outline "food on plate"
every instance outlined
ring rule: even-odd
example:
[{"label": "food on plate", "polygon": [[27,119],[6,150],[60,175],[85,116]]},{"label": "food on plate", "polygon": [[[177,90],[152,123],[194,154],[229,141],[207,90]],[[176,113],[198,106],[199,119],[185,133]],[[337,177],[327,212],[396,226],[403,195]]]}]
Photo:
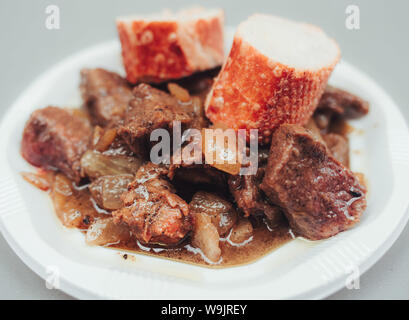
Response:
[{"label": "food on plate", "polygon": [[[337,121],[340,119],[346,120],[359,118],[369,113],[369,103],[357,96],[344,90],[337,88],[328,85],[325,90],[319,103],[314,116],[315,123],[324,134],[330,127],[336,125]],[[333,127],[331,131],[334,131]]]},{"label": "food on plate", "polygon": [[317,27],[267,15],[255,14],[239,25],[231,50],[214,84],[206,102],[206,115],[213,122],[220,122],[231,128],[259,129],[259,138],[261,143],[269,144],[272,133],[278,126],[285,123],[305,125],[314,111],[325,88],[328,78],[339,59],[340,53],[336,42],[329,38],[322,30]]},{"label": "food on plate", "polygon": [[83,177],[87,177],[92,180],[100,177],[107,176],[129,174],[135,174],[141,165],[143,161],[137,157],[133,156],[110,154],[106,154],[98,152],[94,150],[87,150],[81,158],[80,163]]},{"label": "food on plate", "polygon": [[76,182],[80,182],[80,160],[83,153],[87,150],[91,140],[92,132],[92,128],[87,118],[76,115],[72,112],[56,107],[50,106],[43,109],[40,109],[33,112],[24,129],[21,148],[22,156],[30,163],[35,166],[48,170],[56,168],[63,172],[66,176],[72,179]]},{"label": "food on plate", "polygon": [[173,187],[163,176],[167,173],[166,169],[160,167],[150,163],[141,167],[136,174],[134,179],[128,186],[128,191],[122,195],[123,204],[122,208],[113,212],[112,214],[116,223],[123,223],[127,225],[136,238],[144,243],[151,243],[161,245],[171,245],[179,243],[187,234],[191,229],[191,219],[188,204],[176,194]]},{"label": "food on plate", "polygon": [[196,72],[214,68],[223,64],[224,54],[223,49],[224,45],[223,34],[224,14],[221,9],[192,8],[174,13],[167,11],[155,15],[122,17],[117,19],[117,28],[122,47],[123,64],[127,74],[128,81],[132,83],[144,82],[157,83],[188,76]]},{"label": "food on plate", "polygon": [[[22,173],[23,178],[34,186],[49,193],[57,216],[65,227],[81,229],[87,244],[114,248],[207,266],[220,267],[234,266],[252,262],[295,237],[302,237],[312,240],[326,239],[357,225],[366,207],[366,178],[350,169],[348,120],[364,116],[369,112],[369,104],[364,100],[344,90],[327,85],[327,80],[339,57],[338,46],[318,28],[264,15],[255,15],[240,25],[227,61],[222,60],[222,10],[195,10],[171,15],[118,19],[127,79],[104,69],[82,69],[80,89],[83,102],[81,109],[67,109],[51,106],[33,112],[25,125],[21,147],[22,156],[39,171]],[[154,136],[157,128],[169,136],[170,149],[161,149],[161,161],[151,155],[165,140]],[[243,150],[237,150],[239,129],[258,129],[256,140],[241,139]],[[248,166],[254,166],[256,170],[243,173]],[[216,67],[224,62],[222,69]]]},{"label": "food on plate", "polygon": [[357,223],[366,207],[365,189],[351,171],[330,155],[326,146],[317,140],[305,129],[296,125],[285,124],[281,126],[274,132],[271,143],[270,155],[261,187],[271,201],[282,207],[292,229],[298,234],[306,238],[314,240],[325,239],[350,228]]},{"label": "food on plate", "polygon": [[118,128],[118,133],[122,138],[136,154],[141,153],[146,153],[149,145],[150,135],[154,129],[162,128],[171,129],[174,121],[178,121],[181,125],[189,125],[193,119],[191,114],[187,111],[185,107],[178,99],[171,95],[158,89],[154,88],[147,84],[140,84],[133,89],[134,98],[129,103],[124,118],[123,124]]},{"label": "food on plate", "polygon": [[85,69],[81,70],[81,79],[80,88],[85,107],[91,116],[92,123],[103,127],[115,124],[122,119],[128,104],[132,97],[132,92],[131,87],[124,78],[117,74],[100,68],[94,69]]}]

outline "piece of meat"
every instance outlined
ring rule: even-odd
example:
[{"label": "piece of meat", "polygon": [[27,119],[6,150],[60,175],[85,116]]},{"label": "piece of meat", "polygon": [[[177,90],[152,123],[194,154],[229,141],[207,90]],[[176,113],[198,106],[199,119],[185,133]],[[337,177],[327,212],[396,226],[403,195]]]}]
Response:
[{"label": "piece of meat", "polygon": [[116,73],[99,68],[94,69],[81,69],[81,79],[80,88],[85,107],[89,113],[93,124],[103,127],[109,126],[110,127],[114,126],[120,122],[124,117],[127,105],[133,97],[132,92],[132,88],[126,80]]},{"label": "piece of meat", "polygon": [[259,129],[259,142],[267,145],[270,141],[272,132],[281,124],[290,123],[303,125],[307,122],[313,113],[326,86],[328,78],[340,57],[340,52],[337,44],[320,29],[313,26],[263,14],[255,14],[240,24],[236,33],[230,53],[219,74],[205,103],[206,115],[214,123],[223,123],[226,127],[234,129]]},{"label": "piece of meat", "polygon": [[263,169],[259,169],[257,175],[242,175],[230,176],[228,180],[229,189],[235,200],[237,207],[243,212],[245,217],[254,216],[261,216],[265,215],[269,223],[269,227],[277,226],[282,219],[282,213],[280,208],[270,203],[262,193],[259,188],[264,171]]},{"label": "piece of meat", "polygon": [[349,168],[349,147],[348,140],[344,137],[341,135],[333,133],[330,133],[323,136],[324,141],[334,158],[336,159],[345,166]]},{"label": "piece of meat", "polygon": [[173,13],[167,10],[160,14],[143,16],[122,17],[117,19],[117,27],[122,49],[123,63],[127,74],[127,78],[131,83],[144,82],[159,83],[171,79],[176,79],[188,76],[196,72],[214,68],[222,64],[224,58],[223,45],[223,32],[224,14],[222,9],[213,9],[194,8]]},{"label": "piece of meat", "polygon": [[82,155],[88,148],[91,142],[92,132],[92,128],[87,118],[61,108],[50,106],[45,108],[34,111],[31,115],[24,129],[21,147],[22,156],[30,163],[35,166],[43,168],[47,170],[53,170],[57,169],[61,171],[75,182],[79,182],[81,178],[80,173],[80,160]]},{"label": "piece of meat", "polygon": [[145,84],[141,84],[133,89],[134,98],[130,102],[127,108],[124,123],[123,125],[119,127],[118,133],[136,154],[146,153],[149,142],[149,136],[153,130],[160,128],[171,129],[174,121],[179,121],[182,126],[192,123],[192,115],[185,111],[183,105],[174,97],[162,91]]},{"label": "piece of meat", "polygon": [[352,172],[335,159],[328,151],[325,145],[316,140],[306,129],[296,125],[282,125],[273,135],[268,164],[261,188],[272,201],[284,208],[286,216],[292,229],[299,235],[312,240],[325,239],[350,228],[358,222],[366,207],[366,191]]},{"label": "piece of meat", "polygon": [[128,185],[128,191],[122,197],[123,207],[112,213],[116,223],[124,223],[128,225],[137,239],[147,244],[154,245],[156,244],[170,246],[175,245],[182,241],[192,228],[192,224],[187,203],[176,194],[172,185],[164,178],[167,173],[167,168],[149,163],[140,168],[137,173],[133,182]]},{"label": "piece of meat", "polygon": [[187,199],[191,199],[196,192],[201,190],[206,191],[212,191],[221,194],[228,192],[227,181],[227,174],[213,167],[203,163],[204,161],[203,156],[201,152],[193,152],[189,153],[185,152],[187,147],[182,147],[181,152],[181,163],[175,160],[175,155],[171,159],[168,176],[177,187],[180,193]]},{"label": "piece of meat", "polygon": [[328,85],[325,90],[320,100],[317,109],[317,113],[323,113],[328,112],[339,115],[346,119],[353,119],[361,117],[369,113],[369,103],[359,97],[344,90]]}]

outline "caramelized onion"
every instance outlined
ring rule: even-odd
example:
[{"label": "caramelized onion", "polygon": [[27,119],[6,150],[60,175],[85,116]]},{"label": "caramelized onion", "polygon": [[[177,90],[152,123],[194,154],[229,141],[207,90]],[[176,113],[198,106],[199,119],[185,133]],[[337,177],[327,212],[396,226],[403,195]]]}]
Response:
[{"label": "caramelized onion", "polygon": [[111,128],[113,129],[107,129],[107,130],[103,132],[95,146],[95,150],[102,152],[106,151],[113,142],[115,139],[117,135],[117,129],[115,128]]},{"label": "caramelized onion", "polygon": [[220,258],[221,254],[221,250],[219,246],[219,235],[216,226],[212,222],[211,218],[207,214],[201,213],[196,213],[194,216],[194,228],[192,238],[192,245],[200,249],[207,258],[213,262],[217,262]]},{"label": "caramelized onion", "polygon": [[253,227],[251,223],[248,219],[243,218],[238,221],[238,222],[233,228],[229,238],[231,242],[235,243],[236,244],[240,244],[250,239],[253,234]]},{"label": "caramelized onion", "polygon": [[129,228],[125,225],[121,224],[115,224],[112,217],[107,218],[99,219],[91,224],[87,231],[85,239],[88,245],[96,245],[101,246],[118,243],[119,242],[128,240],[130,237],[130,232]]},{"label": "caramelized onion", "polygon": [[73,228],[86,229],[95,218],[102,216],[102,214],[98,213],[94,207],[90,199],[90,194],[86,188],[79,190],[74,187],[72,181],[62,174],[56,174],[55,178],[52,185],[51,196],[56,213],[63,225],[69,228]]},{"label": "caramelized onion", "polygon": [[45,191],[49,190],[50,186],[50,184],[48,180],[43,176],[39,174],[35,173],[27,172],[22,172],[21,174],[24,179],[25,180],[34,186],[40,189],[41,190]]},{"label": "caramelized onion", "polygon": [[90,184],[89,189],[93,197],[99,206],[105,209],[110,210],[114,210],[118,209],[122,207],[122,202],[120,197],[127,189],[128,184],[132,181],[134,176],[127,174],[122,175],[106,176],[100,177],[95,180]]},{"label": "caramelized onion", "polygon": [[175,83],[168,83],[168,85],[167,86],[169,91],[174,97],[182,102],[186,102],[190,101],[191,98],[189,94],[188,90],[187,90],[180,86]]},{"label": "caramelized onion", "polygon": [[132,157],[121,155],[108,155],[99,153],[99,152],[89,150],[81,157],[81,165],[83,176],[87,176],[91,179],[95,179],[102,176],[112,175],[129,174],[135,174],[141,165],[142,161],[136,157]]}]

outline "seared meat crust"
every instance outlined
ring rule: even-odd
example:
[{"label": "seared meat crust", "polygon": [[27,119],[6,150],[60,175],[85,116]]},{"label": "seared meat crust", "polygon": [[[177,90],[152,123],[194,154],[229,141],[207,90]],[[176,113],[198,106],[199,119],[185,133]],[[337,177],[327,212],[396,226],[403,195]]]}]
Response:
[{"label": "seared meat crust", "polygon": [[164,178],[167,173],[166,167],[157,166],[152,163],[148,163],[140,168],[137,173],[133,182],[128,185],[128,191],[122,197],[123,207],[113,213],[115,223],[126,223],[131,229],[133,234],[142,242],[148,244],[174,245],[183,240],[192,227],[188,204],[176,194],[172,185]]},{"label": "seared meat crust", "polygon": [[274,204],[276,203],[285,209],[285,214],[292,228],[296,233],[309,239],[316,240],[327,238],[350,228],[357,223],[366,207],[365,189],[351,171],[330,155],[325,145],[314,139],[308,131],[296,125],[283,125],[273,135],[268,164],[261,188]]}]

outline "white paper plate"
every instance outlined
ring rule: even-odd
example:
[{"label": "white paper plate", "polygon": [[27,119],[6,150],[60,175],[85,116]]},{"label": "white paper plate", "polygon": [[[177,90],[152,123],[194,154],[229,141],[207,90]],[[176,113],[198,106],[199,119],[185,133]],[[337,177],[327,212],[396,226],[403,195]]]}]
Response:
[{"label": "white paper plate", "polygon": [[60,289],[77,298],[182,299],[254,299],[291,298],[322,298],[343,287],[351,272],[364,272],[378,260],[390,247],[400,234],[407,221],[406,209],[409,203],[409,133],[399,109],[388,95],[367,76],[343,60],[336,68],[330,80],[332,84],[351,91],[370,101],[372,109],[367,117],[353,122],[353,126],[358,129],[351,136],[351,163],[353,171],[364,172],[369,182],[368,208],[359,224],[351,230],[325,241],[313,242],[294,240],[254,263],[245,266],[216,270],[140,255],[124,260],[116,250],[86,246],[82,234],[76,230],[65,229],[56,218],[47,194],[36,189],[22,179],[18,173],[32,169],[21,157],[19,151],[23,126],[33,110],[47,105],[68,106],[79,106],[81,102],[78,88],[80,69],[84,67],[101,67],[123,73],[118,42],[112,41],[85,50],[68,58],[49,70],[34,82],[20,97],[5,116],[0,127],[0,227],[4,236],[17,255],[32,269],[43,278],[54,276],[49,271],[58,271]]}]

